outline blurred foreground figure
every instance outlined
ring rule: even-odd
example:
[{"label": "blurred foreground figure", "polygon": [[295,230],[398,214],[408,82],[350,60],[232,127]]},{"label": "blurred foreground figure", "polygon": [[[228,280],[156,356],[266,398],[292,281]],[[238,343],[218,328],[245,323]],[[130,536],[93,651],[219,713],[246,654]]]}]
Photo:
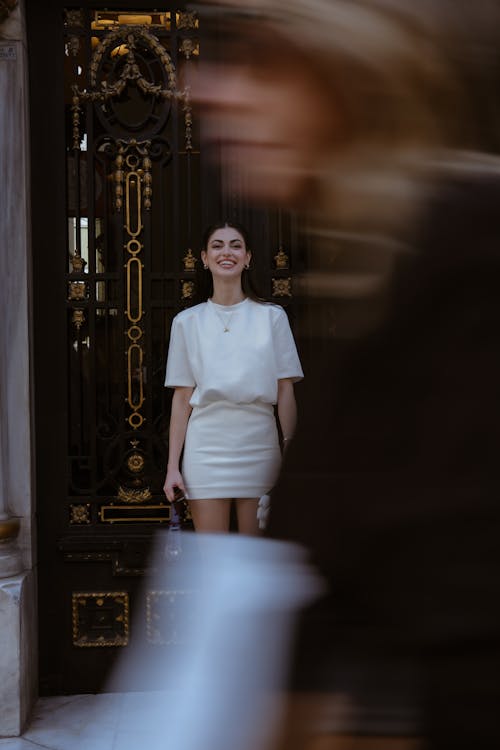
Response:
[{"label": "blurred foreground figure", "polygon": [[[244,175],[249,195],[257,200],[304,208],[310,220],[314,252],[302,286],[305,298],[299,328],[309,383],[300,410],[297,436],[290,449],[272,502],[270,535],[305,544],[329,584],[328,594],[307,613],[293,653],[292,689],[311,698],[292,705],[292,729],[283,746],[305,747],[308,732],[321,732],[313,714],[325,693],[348,695],[351,707],[350,733],[398,733],[398,715],[408,703],[414,710],[412,733],[420,736],[426,748],[500,748],[500,503],[498,461],[500,429],[500,160],[500,6],[487,0],[476,5],[460,0],[244,0],[210,7],[228,25],[221,37],[227,58],[201,76],[194,90],[209,119],[207,139],[222,139],[228,160]],[[377,729],[374,716],[388,717]]]},{"label": "blurred foreground figure", "polygon": [[158,601],[167,603],[160,621],[152,619],[150,641],[164,640],[164,647],[152,646],[136,637],[108,686],[113,693],[139,689],[134,714],[125,718],[127,736],[121,741],[120,750],[135,750],[140,746],[152,750],[267,750],[275,746],[284,700],[287,664],[295,612],[306,603],[317,597],[321,584],[306,562],[304,551],[292,544],[237,535],[176,532],[183,534],[177,562],[165,558],[165,534],[158,534],[154,575],[146,582],[146,590]]}]

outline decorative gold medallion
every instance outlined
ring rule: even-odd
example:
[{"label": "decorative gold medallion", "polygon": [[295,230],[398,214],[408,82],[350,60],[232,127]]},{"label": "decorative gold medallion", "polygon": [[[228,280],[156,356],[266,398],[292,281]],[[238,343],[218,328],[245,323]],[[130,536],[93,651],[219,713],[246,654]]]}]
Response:
[{"label": "decorative gold medallion", "polygon": [[184,300],[191,299],[194,295],[195,285],[193,281],[181,281],[181,298]]},{"label": "decorative gold medallion", "polygon": [[286,278],[272,278],[272,295],[275,297],[292,297],[291,287],[291,283],[292,279],[290,277]]},{"label": "decorative gold medallion", "polygon": [[280,270],[289,269],[289,258],[288,256],[280,245],[278,252],[274,257],[276,269]]}]

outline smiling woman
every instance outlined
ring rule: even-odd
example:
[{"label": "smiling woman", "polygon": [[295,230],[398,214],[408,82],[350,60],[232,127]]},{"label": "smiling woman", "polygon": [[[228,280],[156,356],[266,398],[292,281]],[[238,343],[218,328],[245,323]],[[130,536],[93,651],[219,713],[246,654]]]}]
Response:
[{"label": "smiling woman", "polygon": [[[201,257],[204,269],[207,273],[204,280],[205,293],[201,298],[206,299],[214,297],[214,283],[217,287],[216,301],[226,304],[225,299],[227,289],[229,304],[241,295],[241,299],[248,297],[257,302],[263,302],[254,284],[251,273],[251,266],[252,254],[249,249],[250,242],[247,230],[241,224],[221,222],[208,227],[203,236]],[[233,274],[240,279],[240,290],[236,282],[236,290],[231,282],[232,274],[224,275],[224,265],[227,270],[230,266],[234,269]],[[214,282],[214,273],[218,280]]]},{"label": "smiling woman", "polygon": [[[188,499],[196,531],[226,533],[229,529],[230,505],[235,500],[239,531],[246,534],[258,534],[257,506],[259,498],[271,489],[277,477],[280,464],[280,445],[274,409],[276,403],[283,447],[287,445],[295,430],[296,412],[293,384],[304,377],[286,314],[281,307],[259,301],[248,277],[251,256],[244,229],[234,224],[222,223],[208,229],[205,235],[201,257],[206,271],[210,273],[212,290],[207,301],[179,313],[173,321],[168,358],[165,385],[174,388],[169,438],[169,455],[164,490],[168,500],[173,501],[176,490],[181,490]],[[180,463],[182,450],[183,456],[181,474]]]}]

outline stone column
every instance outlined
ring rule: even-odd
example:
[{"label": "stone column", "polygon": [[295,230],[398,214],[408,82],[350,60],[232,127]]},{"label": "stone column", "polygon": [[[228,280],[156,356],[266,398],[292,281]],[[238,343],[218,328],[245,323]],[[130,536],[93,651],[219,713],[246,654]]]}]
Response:
[{"label": "stone column", "polygon": [[[2,104],[2,111],[0,115],[0,130],[5,136],[0,135],[0,186],[3,207],[0,214],[2,222],[2,235],[5,241],[9,241],[4,232],[9,229],[10,199],[3,200],[9,190],[7,179],[9,168],[6,160],[9,135],[13,135],[9,127],[5,133],[5,121],[8,117],[8,110],[11,104],[12,84],[15,84],[16,74],[12,75],[12,66],[8,62],[14,62],[13,58],[17,58],[17,45],[9,40],[9,36],[20,37],[19,30],[19,19],[9,18],[16,5],[15,0],[0,0],[0,100]],[[9,511],[7,498],[8,492],[8,446],[5,442],[8,438],[8,425],[5,418],[7,414],[8,384],[3,377],[7,374],[3,366],[0,381],[0,413],[2,417],[0,424],[0,579],[20,572],[23,566],[16,542],[20,526],[19,520]],[[0,251],[0,278],[3,287],[7,286],[10,274],[3,264],[8,265],[11,255],[4,246]],[[8,356],[8,346],[7,335],[8,331],[4,330],[0,335],[0,359],[5,363]],[[2,308],[2,317],[4,320],[5,312]],[[5,304],[4,291],[2,295]]]},{"label": "stone column", "polygon": [[[3,402],[4,383],[0,383],[0,426],[0,579],[16,575],[22,571],[23,565],[19,548],[17,544],[17,539],[20,528],[20,519],[13,516],[8,506],[8,492],[6,479],[8,475],[4,432],[7,432],[3,416],[8,411]],[[2,351],[0,357],[4,358],[6,352]],[[0,263],[0,280],[3,276]],[[0,88],[0,99],[1,97],[1,86]]]},{"label": "stone column", "polygon": [[30,322],[29,144],[26,34],[22,9],[15,0],[0,0],[0,313],[0,631],[2,642],[0,650],[0,737],[20,735],[28,718],[35,698],[37,680],[36,665],[36,644],[35,583],[32,558],[33,550],[32,450]]}]

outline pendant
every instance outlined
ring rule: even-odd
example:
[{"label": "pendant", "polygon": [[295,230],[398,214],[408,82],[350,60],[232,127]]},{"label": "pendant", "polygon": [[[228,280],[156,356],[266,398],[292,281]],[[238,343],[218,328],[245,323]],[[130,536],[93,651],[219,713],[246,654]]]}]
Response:
[{"label": "pendant", "polygon": [[229,332],[230,329],[226,327],[224,328],[224,332]]}]

